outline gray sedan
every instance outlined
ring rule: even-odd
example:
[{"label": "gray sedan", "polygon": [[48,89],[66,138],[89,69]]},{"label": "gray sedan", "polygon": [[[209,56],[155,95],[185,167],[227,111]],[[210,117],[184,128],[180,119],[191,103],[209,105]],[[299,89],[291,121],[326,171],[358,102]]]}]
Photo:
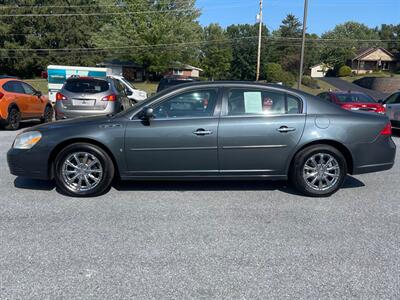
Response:
[{"label": "gray sedan", "polygon": [[243,82],[204,82],[184,84],[164,91],[118,115],[81,118],[53,123],[30,128],[18,136],[8,154],[8,162],[12,175],[44,179],[55,178],[56,184],[63,193],[74,196],[94,196],[106,192],[115,176],[124,180],[147,179],[267,179],[276,180],[289,179],[300,192],[310,196],[329,196],[340,188],[347,174],[357,174],[387,170],[393,166],[395,157],[395,145],[391,138],[391,125],[386,116],[344,110],[337,106],[305,93],[280,86]]}]

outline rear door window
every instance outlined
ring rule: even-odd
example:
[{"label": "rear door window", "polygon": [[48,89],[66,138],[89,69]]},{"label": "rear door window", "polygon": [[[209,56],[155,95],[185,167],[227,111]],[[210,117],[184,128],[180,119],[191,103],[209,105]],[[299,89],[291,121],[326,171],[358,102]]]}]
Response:
[{"label": "rear door window", "polygon": [[270,115],[293,114],[301,113],[301,100],[295,97],[282,92],[262,90],[233,89],[229,91],[228,100],[228,115],[234,116],[235,115]]},{"label": "rear door window", "polygon": [[109,90],[109,84],[108,82],[104,80],[90,79],[86,79],[80,78],[82,79],[77,79],[67,80],[67,81],[64,86],[64,89],[70,92],[77,93],[87,93],[92,94],[105,92],[105,91]]},{"label": "rear door window", "polygon": [[6,91],[13,93],[17,93],[24,94],[25,92],[25,91],[21,83],[22,82],[16,81],[8,81],[3,85],[3,89]]}]

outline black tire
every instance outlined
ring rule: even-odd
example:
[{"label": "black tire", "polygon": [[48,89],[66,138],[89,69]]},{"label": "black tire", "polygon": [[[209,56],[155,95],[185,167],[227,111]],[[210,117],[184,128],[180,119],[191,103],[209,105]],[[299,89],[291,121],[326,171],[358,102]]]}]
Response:
[{"label": "black tire", "polygon": [[[342,153],[335,148],[329,145],[313,145],[302,150],[296,154],[290,172],[289,177],[296,189],[307,196],[316,197],[327,197],[333,194],[340,189],[347,175],[347,166],[346,161]],[[309,182],[305,177],[309,174],[304,174],[307,172],[313,173],[313,171],[306,171],[305,163],[308,165],[311,159],[319,154],[323,154],[322,162],[327,162],[331,156],[336,160],[335,165],[335,171],[328,171],[331,172],[338,172],[338,174],[333,174],[338,179],[334,179],[334,177],[328,176],[332,181],[331,187],[324,178],[322,184],[326,183],[326,188],[319,190],[313,188],[313,180],[316,176],[312,177]],[[326,168],[319,171],[322,172],[326,172]],[[333,162],[331,164],[329,169],[333,168]],[[321,158],[316,158],[320,160],[316,162],[321,163]],[[318,183],[322,179],[317,179]],[[323,168],[321,165],[319,168]]]},{"label": "black tire", "polygon": [[[68,146],[61,151],[56,157],[54,165],[54,171],[56,184],[61,192],[67,195],[77,197],[92,197],[100,195],[106,192],[110,187],[114,177],[115,170],[113,162],[107,153],[101,148],[91,144],[85,143],[76,143]],[[65,161],[75,153],[88,153],[99,160],[102,171],[102,175],[96,186],[89,190],[78,190],[67,183],[65,176],[63,173]]]},{"label": "black tire", "polygon": [[49,105],[47,105],[45,109],[44,113],[41,119],[41,123],[48,123],[53,121],[54,113],[53,107]]},{"label": "black tire", "polygon": [[21,117],[20,111],[15,107],[12,107],[9,111],[7,119],[5,126],[5,129],[10,130],[15,130],[19,129],[20,125]]}]

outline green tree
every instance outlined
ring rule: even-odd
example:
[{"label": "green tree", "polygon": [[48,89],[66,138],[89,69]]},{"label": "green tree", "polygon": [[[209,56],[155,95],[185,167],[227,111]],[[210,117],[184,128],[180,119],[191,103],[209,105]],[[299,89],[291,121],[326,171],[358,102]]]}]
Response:
[{"label": "green tree", "polygon": [[[375,30],[368,27],[366,25],[355,22],[348,22],[335,26],[334,29],[323,34],[322,38],[326,40],[322,50],[322,55],[323,61],[338,68],[356,55],[356,52],[361,48],[371,46],[376,44],[376,42],[369,42],[366,40],[375,40],[379,39],[379,33]],[[357,41],[359,40],[363,40],[363,42]]]},{"label": "green tree", "polygon": [[[173,62],[179,61],[185,63],[196,64],[199,60],[200,53],[199,49],[202,29],[197,20],[200,14],[199,10],[195,8],[195,0],[182,1],[178,0],[162,1],[136,0],[126,0],[121,2],[124,8],[123,10],[117,7],[113,9],[118,12],[125,11],[138,12],[138,11],[151,13],[135,13],[123,15],[117,15],[109,17],[102,25],[98,31],[93,34],[92,41],[99,47],[109,47],[112,40],[112,47],[119,47],[124,50],[112,53],[112,57],[116,58],[133,60],[142,64],[151,71],[162,71]],[[108,0],[104,0],[103,3],[114,3],[114,1]]]},{"label": "green tree", "polygon": [[205,72],[205,76],[213,80],[229,79],[229,73],[233,56],[232,55],[232,49],[225,31],[222,27],[217,24],[211,24],[203,29],[203,34],[205,43],[202,49],[201,65]]},{"label": "green tree", "polygon": [[[237,25],[232,25],[227,28],[227,35],[229,38],[231,43],[233,60],[232,60],[230,72],[231,79],[238,80],[255,80],[256,74],[258,36],[259,28],[258,24],[253,25],[247,24],[241,24]],[[269,33],[266,27],[263,27],[261,60],[261,79],[265,77],[265,65],[268,59],[268,45],[267,40]]]},{"label": "green tree", "polygon": [[[100,18],[96,16],[92,17],[72,16],[67,17],[47,16],[13,16],[27,14],[65,14],[97,12],[101,11],[94,0],[82,0],[74,1],[72,6],[69,1],[53,0],[27,0],[25,1],[2,1],[0,7],[1,12],[0,19],[0,68],[2,72],[27,77],[38,75],[49,64],[61,64],[92,65],[99,61],[99,53],[86,51],[51,51],[56,49],[73,48],[91,48],[95,46],[90,39],[90,34],[99,26]],[[52,49],[53,50],[28,51],[22,49]],[[86,7],[75,7],[81,5]]]}]

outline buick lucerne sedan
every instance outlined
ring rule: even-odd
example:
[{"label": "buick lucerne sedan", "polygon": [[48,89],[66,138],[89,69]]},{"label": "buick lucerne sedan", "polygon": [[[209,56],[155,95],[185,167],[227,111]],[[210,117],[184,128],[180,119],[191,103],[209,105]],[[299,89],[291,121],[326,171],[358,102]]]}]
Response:
[{"label": "buick lucerne sedan", "polygon": [[54,178],[60,191],[73,196],[95,196],[107,191],[114,177],[124,180],[203,179],[253,179],[290,180],[299,191],[308,196],[329,196],[340,188],[347,174],[357,174],[387,170],[393,167],[396,149],[391,137],[391,124],[385,115],[343,110],[339,106],[302,92],[276,85],[242,82],[198,82],[180,85],[163,91],[125,111],[115,115],[86,117],[46,124],[28,129],[18,135],[8,153],[9,168],[14,175],[48,180]]}]

